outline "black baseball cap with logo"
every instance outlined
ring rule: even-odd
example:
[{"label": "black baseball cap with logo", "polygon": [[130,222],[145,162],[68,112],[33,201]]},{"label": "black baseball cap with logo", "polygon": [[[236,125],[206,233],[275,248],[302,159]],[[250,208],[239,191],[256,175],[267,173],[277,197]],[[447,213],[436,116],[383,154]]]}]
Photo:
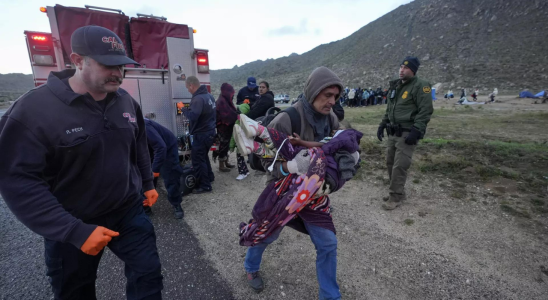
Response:
[{"label": "black baseball cap with logo", "polygon": [[76,29],[71,36],[71,47],[73,52],[83,56],[88,56],[100,63],[107,66],[116,66],[130,64],[135,64],[139,65],[137,62],[127,57],[124,45],[119,37],[112,31],[106,28],[94,25],[90,25]]}]

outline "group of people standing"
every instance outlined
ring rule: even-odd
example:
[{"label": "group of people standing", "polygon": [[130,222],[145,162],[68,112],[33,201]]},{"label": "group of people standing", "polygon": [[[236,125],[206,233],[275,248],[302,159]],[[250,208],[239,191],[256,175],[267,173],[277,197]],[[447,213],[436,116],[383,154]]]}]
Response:
[{"label": "group of people standing", "polygon": [[[123,80],[123,65],[139,63],[127,57],[124,49],[103,42],[105,36],[111,37],[121,45],[123,41],[113,32],[100,26],[86,26],[76,30],[71,38],[73,69],[50,73],[47,83],[22,96],[0,119],[0,192],[10,210],[26,226],[44,238],[47,273],[55,299],[95,299],[96,274],[105,246],[124,262],[128,299],[162,299],[163,277],[153,224],[143,208],[153,206],[159,197],[154,184],[155,178],[162,176],[177,218],[182,218],[181,196],[173,179],[182,171],[177,168],[175,139],[149,116],[145,119],[138,103],[125,91],[119,88]],[[318,67],[309,75],[299,100],[285,113],[278,113],[266,128],[251,120],[274,106],[273,95],[264,81],[257,86],[255,78],[248,78],[247,85],[238,91],[236,105],[232,102],[236,90],[225,82],[216,101],[195,76],[186,77],[186,87],[193,96],[189,107],[178,106],[190,122],[193,167],[199,183],[194,193],[211,193],[214,178],[208,154],[217,134],[220,140],[219,169],[225,172],[234,166],[227,161],[233,132],[239,132],[238,145],[249,145],[249,150],[258,151],[259,143],[250,137],[261,138],[265,144],[279,143],[275,157],[262,157],[263,166],[268,166],[268,185],[259,198],[267,203],[282,196],[280,191],[289,189],[308,199],[288,220],[287,226],[309,235],[316,250],[316,266],[320,299],[341,299],[337,277],[337,238],[328,197],[354,176],[359,160],[359,140],[363,134],[344,127],[339,122],[344,115],[337,107],[344,90],[340,78],[328,68]],[[415,77],[420,62],[414,57],[406,57],[400,66],[400,78],[391,82],[387,95],[387,109],[376,133],[380,141],[387,130],[387,161],[390,189],[383,208],[389,210],[399,207],[405,198],[404,186],[414,149],[424,135],[433,110],[430,83]],[[264,251],[281,233],[283,225],[276,230],[261,238],[261,242],[249,247],[243,264],[249,286],[258,293],[265,288],[259,272]],[[243,178],[248,174],[244,156],[238,155],[238,169]],[[286,159],[277,159],[279,150]],[[327,152],[339,148],[345,151]]]},{"label": "group of people standing", "polygon": [[223,83],[221,87],[221,92],[216,102],[216,117],[217,115],[216,125],[219,144],[219,150],[214,156],[218,156],[219,164],[219,171],[224,172],[229,172],[235,166],[229,163],[229,152],[236,152],[238,171],[237,180],[244,180],[249,174],[249,170],[246,162],[247,158],[243,155],[241,149],[236,149],[236,145],[232,137],[234,125],[239,122],[238,115],[243,114],[252,119],[256,119],[265,115],[270,108],[275,107],[274,96],[267,81],[261,81],[258,86],[254,77],[247,78],[247,85],[239,90],[235,105],[233,100],[235,92],[233,86],[227,83]]},{"label": "group of people standing", "polygon": [[375,91],[371,87],[368,89],[362,89],[360,86],[356,89],[350,89],[346,87],[342,96],[341,97],[341,101],[345,106],[350,107],[362,107],[366,106],[386,104],[386,99],[388,90],[384,90],[379,86]]}]

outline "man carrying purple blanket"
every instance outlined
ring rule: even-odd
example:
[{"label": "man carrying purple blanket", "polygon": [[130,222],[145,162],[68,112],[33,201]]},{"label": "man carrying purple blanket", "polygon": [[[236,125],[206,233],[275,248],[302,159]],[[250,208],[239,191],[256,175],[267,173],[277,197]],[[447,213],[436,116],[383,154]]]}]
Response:
[{"label": "man carrying purple blanket", "polygon": [[[355,157],[362,134],[354,130],[345,130],[321,147],[299,150],[282,144],[287,137],[292,135],[291,128],[291,120],[288,114],[280,113],[268,126],[270,135],[272,147],[279,149],[282,159],[263,159],[263,165],[270,170],[271,177],[267,186],[259,198],[253,210],[253,219],[249,224],[241,224],[241,245],[249,245],[244,264],[249,284],[257,293],[264,289],[264,284],[259,272],[263,252],[269,244],[276,240],[285,224],[297,230],[309,234],[317,252],[316,265],[320,299],[340,299],[340,293],[336,278],[337,252],[337,241],[335,229],[330,212],[330,201],[327,195],[341,188],[355,173]],[[325,67],[319,67],[312,72],[306,83],[303,98],[293,106],[301,116],[301,132],[297,133],[302,141],[318,142],[329,136],[334,131],[340,129],[337,118],[331,109],[339,97],[343,87],[337,75]]]}]

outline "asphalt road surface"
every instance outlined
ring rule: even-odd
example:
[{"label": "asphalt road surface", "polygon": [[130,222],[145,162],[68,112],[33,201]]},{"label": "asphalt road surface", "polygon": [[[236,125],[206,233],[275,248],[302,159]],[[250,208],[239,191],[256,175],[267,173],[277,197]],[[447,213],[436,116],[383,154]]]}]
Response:
[{"label": "asphalt road surface", "polygon": [[[167,201],[165,189],[158,189],[161,198],[153,208],[153,214],[151,218],[155,227],[164,280],[163,299],[234,299],[233,294],[227,283],[223,281],[218,273],[204,257],[204,253],[192,231],[184,220],[177,220],[173,218],[171,205]],[[0,197],[0,266],[0,299],[4,300],[21,299],[54,299],[45,273],[43,238],[32,232],[19,222],[9,210],[4,201]],[[98,299],[125,299],[125,286],[124,265],[112,252],[106,250],[99,267],[98,276],[96,287]]]}]

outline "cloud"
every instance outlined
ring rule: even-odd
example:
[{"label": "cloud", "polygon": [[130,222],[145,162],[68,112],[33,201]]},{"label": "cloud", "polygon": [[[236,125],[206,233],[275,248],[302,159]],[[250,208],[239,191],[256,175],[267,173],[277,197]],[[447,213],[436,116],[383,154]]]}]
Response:
[{"label": "cloud", "polygon": [[277,36],[300,35],[305,35],[312,32],[316,34],[317,35],[321,32],[319,29],[311,30],[308,28],[307,23],[308,23],[307,19],[302,19],[299,25],[297,26],[284,26],[277,28],[268,30],[268,35],[271,36]]}]

